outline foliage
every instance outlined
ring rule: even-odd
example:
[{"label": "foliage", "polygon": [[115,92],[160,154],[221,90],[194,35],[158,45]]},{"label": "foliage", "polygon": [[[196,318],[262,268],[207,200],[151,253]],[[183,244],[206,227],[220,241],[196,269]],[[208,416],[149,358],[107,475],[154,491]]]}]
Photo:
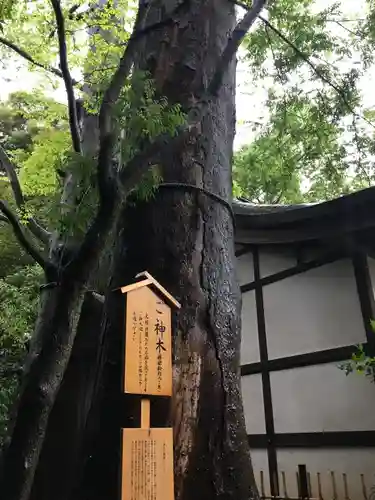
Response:
[{"label": "foliage", "polygon": [[[68,238],[78,239],[82,238],[94,214],[98,202],[95,170],[96,166],[95,158],[80,155],[71,151],[70,136],[65,127],[42,130],[34,139],[34,150],[21,165],[20,180],[25,194],[34,197],[49,197],[48,221]],[[177,127],[182,124],[185,118],[178,105],[170,106],[164,97],[157,98],[153,83],[147,74],[139,71],[133,74],[131,84],[125,85],[116,108],[117,125],[120,138],[114,152],[120,170],[141,149],[145,139],[151,139],[162,133],[173,134]],[[135,190],[135,198],[146,199],[152,195],[161,177],[156,165],[145,177]],[[75,181],[68,201],[61,197],[62,178],[73,174]],[[98,112],[93,101],[88,105],[91,112]],[[32,204],[28,203],[31,213],[33,213]]]},{"label": "foliage", "polygon": [[[373,62],[373,45],[375,41],[375,19],[373,2],[360,1],[357,19],[346,14],[347,4],[341,1],[319,8],[315,0],[296,1],[283,0],[269,3],[266,17],[270,23],[260,22],[258,28],[248,36],[244,45],[244,59],[249,68],[252,86],[260,88],[266,84],[269,96],[265,104],[268,117],[254,128],[254,140],[236,155],[234,165],[234,192],[255,201],[273,203],[323,200],[371,185],[374,181],[373,156],[374,150],[372,109],[366,109],[361,101],[360,86],[366,71]],[[129,21],[134,13],[134,5],[126,1],[108,2],[105,8],[95,10],[95,27],[101,27],[100,31],[93,27],[93,15],[83,0],[74,3],[75,13],[70,15],[71,1],[62,1],[66,22],[68,57],[73,72],[83,77],[95,90],[90,102],[86,101],[87,109],[94,109],[118,62],[124,44],[129,38]],[[11,22],[5,23],[4,34],[7,39],[27,49],[30,55],[43,64],[53,64],[57,54],[57,41],[53,13],[49,2],[24,0],[13,6]],[[140,142],[137,133],[143,127],[142,120],[151,129],[158,124],[142,111],[133,118],[134,128],[122,128],[132,135],[131,142],[127,134],[119,147],[121,154],[129,154],[131,148],[137,149],[132,141]],[[123,97],[127,96],[130,84],[136,86],[136,78],[124,87]],[[89,48],[85,32],[87,28],[92,31]],[[13,54],[3,47],[2,55],[9,58]],[[131,96],[127,103],[137,109]],[[124,121],[130,125],[125,106]],[[179,110],[171,111],[171,116],[179,116]],[[47,174],[54,179],[54,169]]]},{"label": "foliage", "polygon": [[[300,180],[298,174],[279,156],[283,153],[274,151],[275,142],[270,138],[261,138],[254,143],[252,148],[244,148],[235,155],[233,166],[233,191],[235,196],[240,197],[245,197],[255,203],[267,204],[298,203],[303,201],[303,196],[300,187]],[[271,143],[271,148],[267,149],[264,143]]]},{"label": "foliage", "polygon": [[[353,353],[352,358],[348,361],[339,365],[339,368],[344,371],[346,375],[350,374],[355,373],[359,374],[368,378],[373,382],[375,381],[375,357],[369,355],[366,351],[365,347],[361,344],[357,346],[357,350]],[[375,320],[371,320],[371,329],[375,334]]]},{"label": "foliage", "polygon": [[5,20],[10,19],[16,2],[16,0],[2,0],[0,4],[0,33],[3,29],[3,24]]},{"label": "foliage", "polygon": [[[7,274],[12,273],[19,267],[21,267],[31,262],[30,258],[20,246],[14,236],[13,231],[6,223],[0,221],[0,279],[4,278]],[[0,177],[0,199],[11,199],[10,189],[6,180]]]},{"label": "foliage", "polygon": [[[117,155],[122,169],[127,161],[140,151],[146,139],[151,140],[160,134],[167,133],[173,136],[178,127],[184,123],[185,116],[178,104],[170,105],[164,97],[157,96],[153,82],[147,72],[136,71],[133,75],[130,84],[124,87],[122,94],[119,100],[117,111],[118,125],[121,131],[121,139],[118,144]],[[148,173],[140,184],[135,189],[135,198],[146,199],[152,196],[155,188],[162,179],[157,164]]]},{"label": "foliage", "polygon": [[49,130],[38,134],[34,141],[34,150],[26,160],[22,164],[20,174],[20,181],[25,195],[32,196],[44,196],[54,194],[57,190],[59,186],[57,174],[57,169],[62,166],[64,155],[67,155],[70,149],[70,138],[67,131]]},{"label": "foliage", "polygon": [[[15,92],[4,102],[0,103],[0,144],[14,161],[19,171],[24,193],[27,197],[27,207],[19,216],[24,218],[26,209],[32,213],[38,212],[39,219],[51,223],[51,200],[57,188],[55,167],[59,164],[61,152],[69,147],[66,140],[70,137],[67,132],[66,106],[62,105],[38,92]],[[8,224],[0,221],[0,402],[0,444],[6,430],[6,422],[9,409],[17,390],[20,373],[25,352],[25,342],[30,336],[33,329],[38,309],[39,287],[42,277],[41,269],[32,263],[31,259],[20,246],[14,236],[12,230]],[[12,192],[6,177],[0,177],[0,198],[6,200],[15,209]]]},{"label": "foliage", "polygon": [[[43,219],[64,233],[66,237],[81,238],[87,228],[97,205],[96,179],[94,170],[95,162],[93,158],[83,157],[72,152],[66,116],[66,107],[40,93],[31,94],[24,92],[15,92],[0,108],[0,132],[1,144],[19,167],[19,176],[23,191],[28,199],[22,218],[28,215],[33,215],[40,206],[39,200],[44,200]],[[170,106],[164,98],[157,99],[153,85],[148,75],[137,71],[133,76],[131,84],[125,86],[117,107],[118,126],[123,131],[116,152],[120,168],[140,149],[144,140],[165,132],[173,133],[177,126],[185,119],[178,105]],[[161,178],[156,165],[136,189],[136,197],[148,198]],[[75,180],[69,202],[61,200],[62,176],[74,175]]]},{"label": "foliage", "polygon": [[80,239],[86,230],[94,214],[97,203],[97,199],[96,178],[94,169],[95,163],[92,158],[73,152],[68,147],[58,159],[60,171],[66,176],[73,175],[75,180],[71,187],[71,195],[66,199],[61,196],[61,189],[57,189],[55,169],[50,167],[50,178],[56,181],[50,185],[51,191],[51,209],[49,216],[54,227],[68,238]]},{"label": "foliage", "polygon": [[[27,200],[27,209],[30,214],[41,208],[39,216],[45,223],[51,222],[49,215],[51,208],[51,198],[57,190],[59,186],[57,171],[60,166],[61,158],[70,147],[70,143],[65,105],[61,104],[46,96],[40,91],[32,92],[18,91],[9,95],[8,99],[0,104],[0,143],[14,163],[19,173],[20,182]],[[12,203],[12,195],[9,189],[5,192],[1,192],[1,197]],[[4,187],[7,179],[3,177],[1,182]]]},{"label": "foliage", "polygon": [[178,126],[182,124],[185,118],[178,103],[170,106],[165,97],[161,97],[157,96],[153,82],[147,73],[140,71],[136,71],[133,75],[129,85],[125,86],[118,103],[117,109],[118,125],[121,131],[123,131],[118,153],[122,165],[138,152],[142,144],[145,139],[151,139],[162,133],[168,133],[173,136]]},{"label": "foliage", "polygon": [[340,365],[339,368],[344,371],[347,376],[352,373],[356,373],[370,378],[373,383],[375,380],[375,358],[367,355],[367,354],[363,345],[359,345],[355,353],[353,353],[351,360],[347,362]]},{"label": "foliage", "polygon": [[[44,95],[41,91],[30,92],[18,91],[9,95],[8,99],[0,103],[0,144],[15,163],[27,201],[25,209],[17,215],[26,220],[26,214],[38,214],[38,218],[48,226],[52,222],[51,213],[53,206],[54,194],[58,186],[56,171],[60,163],[62,153],[69,148],[67,127],[66,106]],[[13,272],[18,268],[30,263],[31,259],[18,244],[9,225],[0,221],[0,279]],[[14,208],[13,195],[6,177],[0,175],[0,198],[5,200]]]},{"label": "foliage", "polygon": [[[67,56],[72,73],[80,80],[84,72],[84,82],[90,85],[98,91],[103,90],[113,74],[124,46],[130,35],[130,26],[129,19],[133,18],[131,1],[121,0],[101,2],[94,8],[84,0],[61,0],[61,6],[65,21]],[[10,42],[27,51],[28,55],[39,64],[46,67],[55,65],[59,51],[55,17],[51,2],[47,2],[43,0],[20,0],[13,5],[11,20],[3,23],[3,36]],[[51,73],[44,71],[30,63],[28,68],[43,75],[44,85],[49,84],[56,88],[60,81]],[[0,44],[0,55],[3,61],[14,64],[17,59],[22,66],[25,61],[14,57],[14,53]],[[88,30],[90,34],[90,42],[88,43]]]},{"label": "foliage", "polygon": [[374,184],[375,176],[373,157],[375,151],[373,113],[372,107],[366,109],[361,88],[369,77],[367,71],[373,62],[374,44],[374,2],[358,2],[357,17],[347,14],[348,4],[342,1],[318,8],[316,0],[297,2],[284,0],[269,3],[266,19],[260,22],[259,29],[246,38],[244,61],[250,65],[251,84],[259,89],[266,86],[268,97],[264,103],[266,115],[254,122],[252,133],[254,139],[234,156],[234,180],[235,194],[245,196],[255,202],[269,203],[284,202],[291,203],[329,199]]},{"label": "foliage", "polygon": [[17,160],[20,154],[23,161],[34,149],[34,141],[47,132],[52,130],[67,130],[66,106],[57,102],[53,99],[46,96],[39,90],[32,92],[20,91],[14,92],[9,95],[8,99],[0,104],[0,144],[8,153]]},{"label": "foliage", "polygon": [[25,343],[30,338],[38,311],[39,287],[42,282],[42,274],[40,268],[34,264],[22,268],[4,278],[0,278],[0,445],[6,429],[7,414],[18,386],[18,380],[20,375],[25,354]]}]

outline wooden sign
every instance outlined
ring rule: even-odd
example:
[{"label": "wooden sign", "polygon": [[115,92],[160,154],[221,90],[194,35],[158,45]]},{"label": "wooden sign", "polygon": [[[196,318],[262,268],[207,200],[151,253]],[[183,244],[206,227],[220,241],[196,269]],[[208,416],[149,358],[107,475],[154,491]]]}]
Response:
[{"label": "wooden sign", "polygon": [[173,430],[170,428],[152,428],[150,429],[123,429],[122,464],[122,500],[174,500],[173,466]]},{"label": "wooden sign", "polygon": [[[127,294],[126,307],[126,330],[125,353],[124,392],[145,396],[149,395],[172,396],[172,353],[171,308],[181,306],[153,277],[146,272],[136,277],[143,280],[120,289]],[[141,429],[123,429],[122,456],[122,485],[121,500],[174,500],[173,463],[173,430],[169,428],[150,428],[150,398],[141,397]]]},{"label": "wooden sign", "polygon": [[179,308],[180,305],[162,286],[147,273],[141,273],[144,280],[122,288],[122,292],[127,294],[126,311],[125,371],[124,376],[124,392],[134,394],[172,396],[172,345],[171,322],[171,304]]}]

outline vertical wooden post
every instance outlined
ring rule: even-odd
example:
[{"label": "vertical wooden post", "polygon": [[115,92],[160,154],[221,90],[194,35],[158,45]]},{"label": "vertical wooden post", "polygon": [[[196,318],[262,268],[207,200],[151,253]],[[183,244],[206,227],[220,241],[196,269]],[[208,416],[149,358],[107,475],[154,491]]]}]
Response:
[{"label": "vertical wooden post", "polygon": [[309,498],[312,498],[313,497],[312,492],[311,475],[308,471],[307,475],[308,481],[308,492]]},{"label": "vertical wooden post", "polygon": [[366,485],[365,480],[364,474],[360,474],[361,482],[362,486],[362,490],[363,498],[364,500],[368,500],[367,489]]},{"label": "vertical wooden post", "polygon": [[331,471],[330,476],[331,474],[332,492],[332,500],[337,500],[338,498],[336,484],[335,474],[334,471]]},{"label": "vertical wooden post", "polygon": [[344,494],[344,500],[350,500],[348,484],[346,472],[341,475],[343,476]]},{"label": "vertical wooden post", "polygon": [[149,429],[150,427],[150,400],[148,399],[141,399],[141,429]]},{"label": "vertical wooden post", "polygon": [[282,477],[283,491],[284,496],[286,499],[289,498],[287,490],[286,480],[286,476],[284,471],[282,471],[281,474]]},{"label": "vertical wooden post", "polygon": [[262,499],[265,498],[266,494],[265,493],[264,476],[264,473],[262,469],[260,472],[261,491],[261,497]]},{"label": "vertical wooden post", "polygon": [[299,498],[304,499],[308,499],[309,497],[308,485],[308,481],[306,465],[302,464],[301,464],[299,465],[298,466],[298,490]]},{"label": "vertical wooden post", "polygon": [[323,496],[321,480],[321,475],[318,471],[317,475],[318,491],[318,496],[319,500],[323,500]]}]

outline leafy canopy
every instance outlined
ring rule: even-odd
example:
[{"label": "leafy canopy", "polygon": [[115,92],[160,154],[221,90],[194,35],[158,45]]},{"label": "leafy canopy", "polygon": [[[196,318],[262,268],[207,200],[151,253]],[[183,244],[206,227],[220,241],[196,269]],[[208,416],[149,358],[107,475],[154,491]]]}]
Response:
[{"label": "leafy canopy", "polygon": [[21,267],[15,272],[4,278],[0,278],[0,446],[7,429],[8,414],[9,408],[17,392],[21,373],[26,351],[26,341],[30,338],[38,311],[39,293],[39,286],[42,282],[42,273],[39,267],[35,265]]},{"label": "leafy canopy", "polygon": [[291,203],[328,199],[375,184],[374,160],[374,103],[362,92],[371,77],[374,62],[375,4],[369,1],[324,3],[311,0],[300,1],[281,0],[271,2],[256,31],[246,39],[243,61],[248,67],[250,81],[256,92],[265,87],[268,96],[263,108],[263,117],[250,121],[252,140],[235,154],[233,174],[235,194],[245,196],[254,202],[269,203]]}]

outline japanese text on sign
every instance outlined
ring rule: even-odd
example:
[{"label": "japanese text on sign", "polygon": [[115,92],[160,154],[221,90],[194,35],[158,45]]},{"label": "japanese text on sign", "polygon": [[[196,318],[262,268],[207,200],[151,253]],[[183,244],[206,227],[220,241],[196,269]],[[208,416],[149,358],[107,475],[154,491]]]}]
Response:
[{"label": "japanese text on sign", "polygon": [[139,394],[164,395],[168,396],[172,394],[171,311],[170,307],[156,295],[153,290],[146,286],[129,292],[127,296],[125,371],[125,381],[124,388],[125,392]]},{"label": "japanese text on sign", "polygon": [[173,444],[172,446],[173,433],[172,429],[167,428],[159,429],[123,429],[123,457],[122,466],[123,470],[122,479],[122,500],[173,500]]}]

